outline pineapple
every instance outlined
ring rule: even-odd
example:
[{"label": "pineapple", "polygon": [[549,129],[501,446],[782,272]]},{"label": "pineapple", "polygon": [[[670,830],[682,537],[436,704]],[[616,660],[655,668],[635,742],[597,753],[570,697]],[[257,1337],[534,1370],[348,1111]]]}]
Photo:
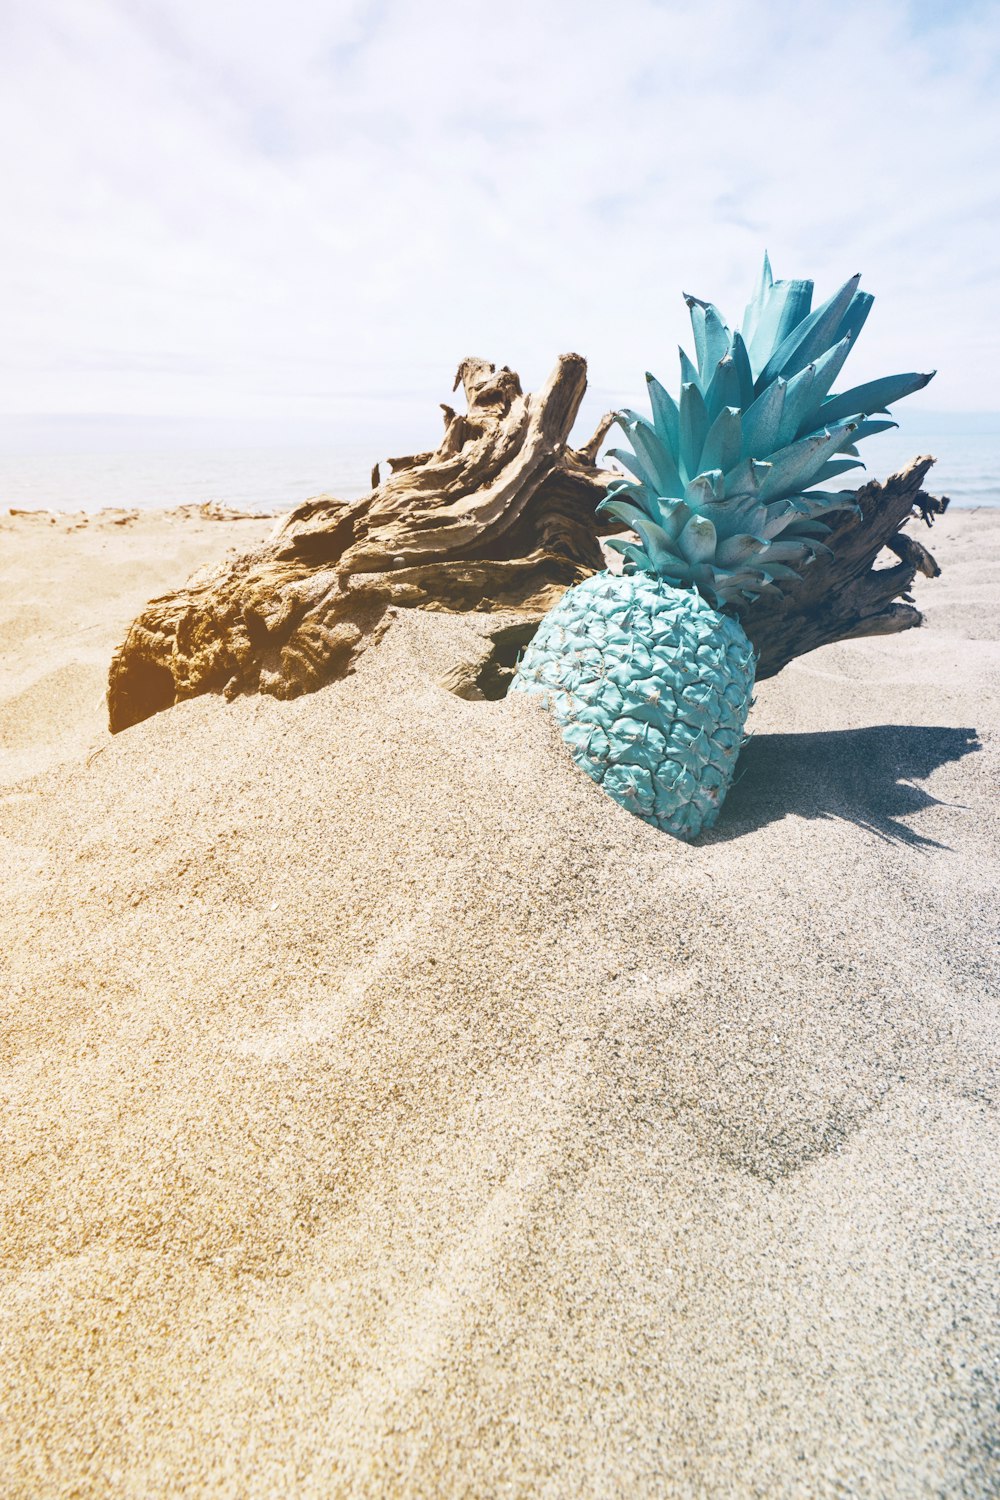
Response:
[{"label": "pineapple", "polygon": [[813,312],[811,280],[774,280],[767,256],[739,332],[731,331],[713,305],[688,295],[698,367],[681,351],[681,395],[677,403],[653,376],[647,374],[652,420],[625,409],[615,417],[632,447],[610,452],[634,478],[611,487],[601,509],[626,525],[636,538],[608,541],[624,555],[623,573],[601,572],[570,589],[544,619],[516,671],[510,691],[538,698],[556,718],[575,761],[620,804],[666,832],[687,840],[714,824],[733,777],[754,682],[755,656],[734,608],[798,575],[824,546],[825,516],[853,505],[851,492],[814,489],[859,465],[858,442],[897,424],[881,416],[891,403],[927,384],[932,375],[911,373],[885,377],[837,394],[830,393],[874,300],[852,279]]}]

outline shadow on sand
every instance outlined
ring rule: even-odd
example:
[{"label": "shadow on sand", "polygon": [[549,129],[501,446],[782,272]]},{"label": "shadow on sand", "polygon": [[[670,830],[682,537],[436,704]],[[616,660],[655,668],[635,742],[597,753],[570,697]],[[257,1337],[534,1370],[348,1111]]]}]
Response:
[{"label": "shadow on sand", "polygon": [[862,729],[798,734],[761,734],[750,738],[741,755],[737,775],[717,826],[699,842],[720,842],[735,838],[792,814],[807,818],[841,818],[890,841],[929,848],[946,847],[920,835],[899,819],[940,803],[912,781],[928,777],[935,769],[980,748],[976,730],[968,728],[885,725]]}]

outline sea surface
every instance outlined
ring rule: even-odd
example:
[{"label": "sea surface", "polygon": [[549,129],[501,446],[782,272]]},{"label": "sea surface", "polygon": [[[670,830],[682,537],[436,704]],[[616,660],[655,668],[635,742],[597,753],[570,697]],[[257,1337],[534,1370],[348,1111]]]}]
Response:
[{"label": "sea surface", "polygon": [[[0,422],[0,507],[93,511],[103,507],[160,508],[213,501],[240,509],[268,511],[286,508],[322,492],[350,499],[368,491],[373,463],[385,457],[374,440],[365,443],[307,442],[194,446],[164,442],[152,447],[137,446],[133,435],[118,444],[113,431],[62,428],[22,423],[5,432]],[[900,429],[869,439],[863,448],[867,468],[844,478],[852,487],[870,477],[883,478],[918,454],[934,454],[938,461],[926,484],[934,494],[947,494],[954,505],[971,508],[1000,506],[1000,415],[947,413],[907,419]],[[395,443],[390,452],[411,451],[413,446]]]}]

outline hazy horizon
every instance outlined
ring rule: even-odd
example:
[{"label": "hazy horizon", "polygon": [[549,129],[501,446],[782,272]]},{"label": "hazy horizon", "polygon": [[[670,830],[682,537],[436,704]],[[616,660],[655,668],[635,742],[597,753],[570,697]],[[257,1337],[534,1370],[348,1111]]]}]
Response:
[{"label": "hazy horizon", "polygon": [[[97,510],[108,506],[159,508],[211,501],[246,509],[280,509],[325,491],[348,499],[368,491],[373,464],[394,456],[435,446],[443,427],[439,412],[425,411],[422,420],[391,422],[341,436],[332,425],[292,433],[283,425],[191,424],[179,419],[41,417],[0,425],[0,507]],[[919,409],[907,412],[903,403],[899,428],[867,440],[863,453],[865,467],[846,477],[851,485],[886,476],[920,454],[931,452],[938,458],[927,488],[963,507],[1000,504],[1000,413],[936,413]],[[607,404],[599,391],[576,424],[572,440],[583,441]],[[604,449],[615,445],[611,432]]]},{"label": "hazy horizon", "polygon": [[675,384],[675,343],[689,341],[683,290],[714,300],[729,320],[739,318],[767,247],[777,275],[814,277],[821,298],[859,269],[876,305],[844,375],[850,384],[897,370],[937,368],[928,409],[1000,409],[1000,271],[995,254],[1000,205],[989,190],[1000,146],[1000,11],[991,3],[882,0],[802,7],[767,0],[622,0],[615,11],[577,0],[512,0],[501,14],[405,0],[289,0],[285,7],[191,0],[14,0],[0,16],[0,115],[10,147],[0,168],[6,219],[0,258],[6,317],[0,357],[0,413],[84,413],[282,426],[285,431],[400,432],[395,444],[427,429],[460,359],[471,351],[510,365],[536,390],[563,349],[586,352],[595,381],[585,412],[636,399],[647,367]]}]

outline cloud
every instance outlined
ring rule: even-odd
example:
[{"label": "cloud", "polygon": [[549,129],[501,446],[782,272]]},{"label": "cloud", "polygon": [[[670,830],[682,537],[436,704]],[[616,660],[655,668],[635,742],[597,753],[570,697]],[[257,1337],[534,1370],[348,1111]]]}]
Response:
[{"label": "cloud", "polygon": [[702,4],[622,0],[612,9],[593,0],[511,0],[503,9],[414,0],[242,0],[22,0],[0,22],[0,120],[6,141],[0,271],[9,309],[0,361],[0,410],[144,413],[327,425],[346,434],[401,423],[400,443],[426,432],[459,358],[473,351],[513,365],[537,385],[559,352],[575,347],[591,360],[591,409],[639,395],[648,366],[675,384],[675,342],[686,335],[681,289],[710,297],[737,318],[766,243],[779,274],[814,276],[823,292],[859,269],[878,302],[852,364],[855,376],[938,366],[925,406],[1000,407],[996,378],[1000,313],[995,177],[1000,138],[1000,24],[995,6],[955,5],[944,22],[923,1],[793,5],[784,0],[707,0]]}]

